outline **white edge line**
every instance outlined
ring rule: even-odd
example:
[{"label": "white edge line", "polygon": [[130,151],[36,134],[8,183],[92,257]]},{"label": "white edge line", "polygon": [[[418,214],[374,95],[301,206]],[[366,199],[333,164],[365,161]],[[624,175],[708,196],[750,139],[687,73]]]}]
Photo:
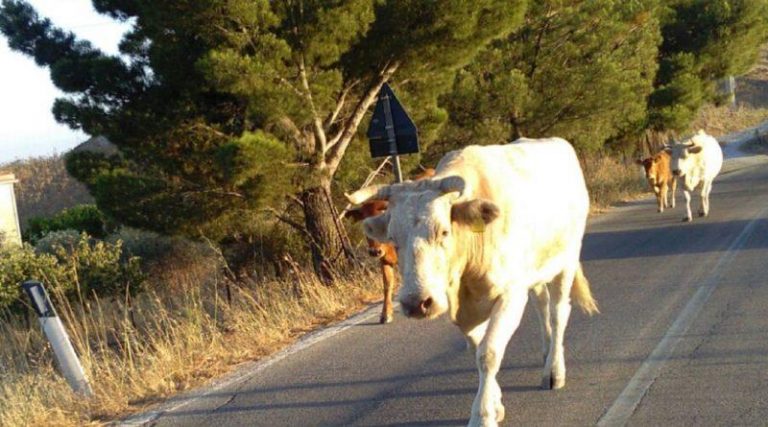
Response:
[{"label": "white edge line", "polygon": [[150,411],[132,415],[123,419],[110,424],[119,427],[136,427],[143,426],[159,418],[162,414],[178,410],[215,392],[247,380],[272,365],[291,355],[306,349],[317,343],[329,338],[351,327],[359,324],[373,317],[378,313],[380,305],[377,303],[357,314],[335,325],[311,332],[302,337],[294,344],[264,359],[258,361],[247,363],[233,372],[224,376],[220,381],[206,387],[191,391],[180,396],[170,396],[171,400],[181,400],[176,403],[170,402]]},{"label": "white edge line", "polygon": [[742,247],[750,236],[758,221],[762,219],[768,208],[761,211],[753,220],[748,223],[722,256],[711,271],[709,278],[699,288],[683,309],[652,352],[646,359],[605,414],[597,421],[597,426],[625,426],[653,383],[659,375],[666,362],[672,355],[673,351],[695,319],[698,313],[718,286],[720,279],[719,270],[736,256],[736,250]]}]

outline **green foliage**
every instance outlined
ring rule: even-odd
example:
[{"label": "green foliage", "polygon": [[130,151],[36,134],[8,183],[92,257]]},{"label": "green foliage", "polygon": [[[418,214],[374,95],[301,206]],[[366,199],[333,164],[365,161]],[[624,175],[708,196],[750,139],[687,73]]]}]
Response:
[{"label": "green foliage", "polygon": [[533,137],[562,136],[583,150],[599,149],[606,140],[624,131],[640,127],[644,119],[646,97],[651,91],[659,40],[658,21],[654,16],[654,1],[630,2],[572,0],[535,2],[527,12],[525,24],[503,41],[495,42],[457,75],[451,94],[444,99],[454,123],[446,135],[447,145],[502,143],[522,136]]},{"label": "green foliage", "polygon": [[701,106],[707,102],[718,101],[715,82],[730,75],[738,75],[747,71],[757,59],[759,49],[768,36],[768,0],[677,0],[664,3],[660,10],[663,40],[659,53],[659,70],[655,82],[655,90],[649,99],[649,126],[657,130],[684,130],[693,119]]},{"label": "green foliage", "polygon": [[13,310],[19,310],[23,307],[20,284],[27,280],[40,280],[50,289],[54,289],[72,300],[89,297],[94,294],[101,296],[122,296],[126,292],[135,293],[143,287],[145,279],[139,264],[139,257],[123,257],[122,242],[110,243],[89,238],[84,232],[77,241],[72,242],[70,233],[54,232],[38,249],[26,244],[22,247],[10,247],[0,249],[0,308],[9,307]]},{"label": "green foliage", "polygon": [[119,157],[80,152],[68,158],[68,170],[88,187],[101,210],[121,223],[160,232],[223,238],[255,233],[252,219],[263,206],[272,206],[294,225],[302,223],[317,236],[301,230],[313,250],[313,260],[336,258],[340,240],[330,217],[334,211],[322,203],[304,203],[301,210],[288,209],[284,195],[295,194],[298,201],[330,192],[332,182],[382,84],[391,80],[422,126],[424,143],[435,137],[447,114],[437,106],[437,96],[449,89],[455,70],[471,61],[480,48],[513,30],[521,21],[525,0],[425,1],[340,0],[316,2],[282,2],[259,0],[128,2],[121,0],[95,0],[96,9],[119,20],[134,19],[136,24],[119,45],[124,58],[109,56],[42,20],[27,3],[17,0],[2,0],[0,30],[9,38],[11,48],[34,57],[38,64],[50,68],[54,83],[68,95],[55,103],[54,114],[59,121],[94,135],[103,134],[121,150]]},{"label": "green foliage", "polygon": [[34,217],[29,220],[25,232],[25,239],[33,243],[50,232],[64,230],[75,230],[78,232],[84,232],[96,238],[104,238],[114,227],[94,205],[82,205],[63,210],[51,218]]}]

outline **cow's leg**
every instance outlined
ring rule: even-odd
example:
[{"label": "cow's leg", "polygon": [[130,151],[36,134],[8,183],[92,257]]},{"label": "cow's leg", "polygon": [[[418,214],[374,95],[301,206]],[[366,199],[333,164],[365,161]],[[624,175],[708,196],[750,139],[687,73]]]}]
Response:
[{"label": "cow's leg", "polygon": [[705,181],[702,183],[702,187],[700,195],[701,197],[701,206],[699,212],[699,216],[703,217],[708,215],[709,211],[709,196],[711,189],[712,181]]},{"label": "cow's leg", "polygon": [[671,181],[669,185],[671,186],[670,205],[668,205],[672,208],[675,208],[676,202],[676,195],[677,179],[673,176],[670,181]]},{"label": "cow's leg", "polygon": [[551,345],[551,349],[546,362],[544,372],[542,378],[542,388],[547,389],[559,389],[565,386],[566,374],[563,343],[565,331],[569,318],[571,310],[570,292],[575,276],[578,263],[575,268],[570,268],[564,271],[557,276],[551,285],[551,291],[554,304],[554,328]]},{"label": "cow's leg", "polygon": [[688,222],[692,220],[692,216],[690,204],[691,200],[691,189],[690,191],[686,185],[683,189],[684,197],[685,197],[686,209],[686,217],[682,218],[684,222]]},{"label": "cow's leg", "polygon": [[550,297],[548,288],[546,283],[542,283],[532,288],[531,292],[536,298],[536,310],[539,318],[542,342],[542,351],[544,363],[545,363],[549,353],[552,332],[550,309]]},{"label": "cow's leg", "polygon": [[659,193],[657,197],[658,201],[658,211],[659,213],[663,212],[667,202],[667,186],[665,182],[661,182],[659,190]]},{"label": "cow's leg", "polygon": [[380,323],[390,323],[393,318],[392,296],[395,288],[395,280],[394,267],[385,263],[381,263],[383,282],[383,292],[384,294],[382,312],[380,316]]},{"label": "cow's leg", "polygon": [[496,426],[504,417],[504,408],[501,402],[501,390],[496,379],[508,341],[519,325],[528,298],[527,289],[513,289],[499,297],[492,310],[486,333],[479,345],[476,354],[476,360],[479,373],[479,388],[473,404],[469,426]]},{"label": "cow's leg", "polygon": [[467,331],[464,331],[464,334],[467,341],[468,349],[476,352],[480,344],[486,333],[487,327],[489,322],[486,319],[486,321],[478,325]]}]

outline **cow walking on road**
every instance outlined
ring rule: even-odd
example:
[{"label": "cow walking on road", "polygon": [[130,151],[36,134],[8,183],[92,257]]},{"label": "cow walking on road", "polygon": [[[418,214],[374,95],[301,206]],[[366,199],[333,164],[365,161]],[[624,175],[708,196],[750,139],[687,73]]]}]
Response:
[{"label": "cow walking on road", "polygon": [[675,208],[675,196],[677,183],[676,179],[672,173],[670,165],[671,158],[670,154],[663,150],[658,153],[645,159],[637,159],[637,164],[642,165],[644,169],[647,181],[654,192],[657,200],[659,214],[667,207]]},{"label": "cow walking on road", "polygon": [[[374,240],[392,243],[396,249],[403,282],[398,296],[404,313],[413,318],[434,318],[446,312],[476,349],[476,361],[480,376],[478,391],[472,407],[470,426],[494,426],[505,417],[500,387],[496,379],[507,343],[518,326],[530,291],[536,300],[542,322],[546,360],[541,384],[546,389],[564,387],[566,377],[563,340],[571,309],[571,297],[588,314],[598,311],[579,260],[589,206],[587,190],[576,154],[568,142],[558,137],[540,140],[522,139],[510,144],[494,146],[472,146],[448,153],[440,162],[431,180],[365,188],[347,196],[352,204],[360,204],[370,200],[388,200],[387,213],[364,220],[365,233]],[[554,310],[550,321],[550,297]]]},{"label": "cow walking on road", "polygon": [[696,135],[680,143],[665,147],[665,151],[672,156],[670,165],[674,176],[682,180],[686,206],[686,215],[682,220],[687,222],[692,221],[692,216],[690,204],[691,200],[691,192],[700,186],[701,205],[698,214],[702,217],[709,215],[710,203],[709,198],[713,181],[722,167],[723,157],[722,149],[716,139],[700,130]]},{"label": "cow walking on road", "polygon": [[[396,251],[392,244],[379,242],[369,237],[367,239],[369,256],[379,259],[382,276],[383,286],[383,297],[382,312],[380,316],[380,323],[390,323],[393,319],[393,306],[392,299],[393,293],[396,287],[395,268],[398,262]],[[379,215],[386,211],[389,202],[382,200],[372,200],[365,203],[360,207],[348,210],[344,213],[344,217],[356,222]],[[417,180],[421,180],[434,176],[435,170],[431,168],[426,168],[423,172],[412,179]]]}]

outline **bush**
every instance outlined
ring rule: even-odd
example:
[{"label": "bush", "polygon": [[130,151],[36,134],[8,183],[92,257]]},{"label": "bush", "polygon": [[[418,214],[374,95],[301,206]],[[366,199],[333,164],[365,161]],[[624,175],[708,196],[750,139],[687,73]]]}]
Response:
[{"label": "bush", "polygon": [[63,230],[59,231],[52,231],[48,233],[43,237],[37,240],[34,245],[35,250],[39,253],[45,253],[55,255],[61,248],[66,249],[68,253],[72,253],[76,249],[81,237],[80,231],[72,230]]},{"label": "bush", "polygon": [[104,216],[95,205],[80,205],[75,207],[63,210],[51,218],[36,217],[29,220],[25,231],[25,239],[34,243],[38,239],[42,238],[48,233],[53,231],[70,230],[75,230],[79,232],[85,232],[94,237],[103,239],[114,226],[107,221]]},{"label": "bush", "polygon": [[21,292],[21,283],[27,280],[38,280],[50,285],[55,284],[65,291],[67,286],[71,286],[72,282],[66,279],[67,275],[66,268],[60,264],[55,256],[48,254],[37,254],[32,246],[26,244],[22,247],[11,246],[0,248],[0,309],[8,307],[17,312],[22,306],[20,300]]},{"label": "bush", "polygon": [[122,242],[110,243],[92,239],[85,232],[70,246],[52,242],[54,237],[64,237],[63,241],[69,241],[71,233],[56,233],[51,238],[50,246],[44,252],[27,244],[16,248],[11,247],[0,250],[0,308],[9,307],[15,311],[22,307],[20,300],[20,283],[29,279],[42,281],[54,293],[60,294],[71,300],[96,294],[102,296],[123,295],[126,291],[133,294],[142,288],[145,282],[145,277],[140,268],[138,257],[123,257]]}]

